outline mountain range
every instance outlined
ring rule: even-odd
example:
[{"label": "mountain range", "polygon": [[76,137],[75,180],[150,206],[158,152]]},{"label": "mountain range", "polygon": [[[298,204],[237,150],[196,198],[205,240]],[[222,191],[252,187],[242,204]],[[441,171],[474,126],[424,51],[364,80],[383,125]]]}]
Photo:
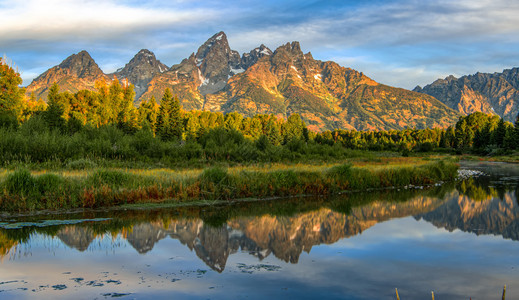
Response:
[{"label": "mountain range", "polygon": [[451,75],[443,79],[439,79],[424,87],[417,86],[414,91],[430,95],[438,99],[451,108],[462,114],[468,114],[476,112],[481,112],[489,114],[496,114],[502,117],[505,121],[514,122],[519,112],[519,68],[504,69],[501,73],[478,73],[457,78]]},{"label": "mountain range", "polygon": [[402,129],[408,127],[424,128],[445,127],[454,123],[460,114],[432,96],[378,83],[362,73],[352,69],[343,67],[332,61],[322,61],[314,59],[311,53],[303,53],[298,42],[287,43],[280,46],[274,51],[263,45],[241,55],[230,48],[225,32],[219,32],[209,39],[186,59],[170,67],[160,62],[151,51],[143,49],[124,67],[111,74],[105,74],[85,50],[66,58],[63,62],[40,75],[27,87],[27,91],[45,99],[49,88],[56,81],[62,91],[75,92],[82,89],[94,90],[96,80],[109,81],[114,78],[126,80],[135,85],[136,103],[153,96],[159,101],[167,87],[179,98],[184,109],[217,111],[225,113],[236,112],[249,116],[260,114],[273,114],[285,119],[292,113],[298,113],[310,129],[317,131],[336,129],[379,130]]}]

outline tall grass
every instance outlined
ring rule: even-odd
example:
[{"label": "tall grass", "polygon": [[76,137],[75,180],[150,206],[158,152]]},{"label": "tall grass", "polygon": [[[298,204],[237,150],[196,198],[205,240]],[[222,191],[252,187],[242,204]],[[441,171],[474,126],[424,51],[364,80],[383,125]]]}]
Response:
[{"label": "tall grass", "polygon": [[229,200],[247,198],[258,198],[303,195],[327,195],[347,191],[358,191],[410,185],[422,185],[453,180],[457,173],[458,166],[452,162],[437,161],[415,166],[404,165],[372,166],[357,167],[350,164],[337,165],[325,168],[316,166],[308,166],[296,168],[239,168],[209,167],[203,170],[173,171],[165,169],[136,171],[137,170],[103,169],[85,170],[79,173],[47,174],[32,174],[24,168],[10,173],[0,183],[0,210],[18,211],[83,207],[98,207],[137,203],[163,202],[176,203],[204,200]]}]

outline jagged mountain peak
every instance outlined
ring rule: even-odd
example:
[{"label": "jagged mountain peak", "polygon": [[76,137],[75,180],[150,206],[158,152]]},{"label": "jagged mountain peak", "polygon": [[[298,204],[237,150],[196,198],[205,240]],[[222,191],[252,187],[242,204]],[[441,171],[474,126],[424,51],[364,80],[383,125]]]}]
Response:
[{"label": "jagged mountain peak", "polygon": [[273,52],[267,47],[263,44],[259,45],[261,46],[255,48],[248,53],[244,53],[242,56],[241,61],[241,69],[247,70],[245,69],[247,69],[254,64],[261,58],[265,56],[272,56]]},{"label": "jagged mountain peak", "polygon": [[286,43],[286,44],[279,47],[278,47],[274,53],[275,54],[280,52],[284,52],[289,54],[293,56],[302,56],[304,55],[301,49],[300,44],[298,41],[294,41],[291,43]]},{"label": "jagged mountain peak", "polygon": [[73,92],[84,89],[93,90],[96,80],[110,80],[103,72],[87,51],[83,50],[78,53],[71,55],[61,62],[60,64],[49,69],[33,80],[26,90],[28,94],[34,93],[36,97],[46,99],[48,94],[48,90],[52,84],[57,83],[62,90]]},{"label": "jagged mountain peak", "polygon": [[151,65],[153,65],[159,63],[160,63],[153,52],[147,49],[141,49],[132,59],[130,62],[131,65],[132,61],[141,61],[146,62]]},{"label": "jagged mountain peak", "polygon": [[67,69],[78,77],[83,77],[91,75],[97,75],[102,74],[102,71],[94,60],[86,50],[83,50],[76,54],[73,54],[60,63],[57,67],[61,69]]},{"label": "jagged mountain peak", "polygon": [[65,62],[76,61],[89,60],[93,60],[91,56],[86,50],[82,50],[76,54],[73,54],[66,58],[62,63],[62,64]]},{"label": "jagged mountain peak", "polygon": [[138,98],[146,91],[148,83],[149,83],[155,74],[164,72],[169,69],[166,65],[157,60],[154,53],[147,49],[141,49],[124,67],[113,74],[120,80],[127,79],[135,86],[136,99]]},{"label": "jagged mountain peak", "polygon": [[431,84],[434,85],[439,85],[447,83],[456,82],[458,81],[458,78],[452,75],[450,75],[442,79],[440,78],[436,80]]},{"label": "jagged mountain peak", "polygon": [[[116,72],[118,73],[128,75],[125,73],[130,73],[136,69],[143,68],[150,68],[155,69],[152,71],[164,72],[169,68],[158,60],[157,60],[154,53],[147,49],[142,49],[132,58],[128,64],[126,64],[124,68],[122,68],[120,72]],[[135,70],[138,71],[140,70]]]},{"label": "jagged mountain peak", "polygon": [[154,55],[154,53],[147,49],[142,49],[137,53],[140,54],[150,54]]},{"label": "jagged mountain peak", "polygon": [[201,46],[199,48],[195,56],[196,60],[195,61],[200,70],[199,77],[201,84],[199,87],[200,92],[204,95],[210,93],[214,93],[223,89],[226,85],[228,79],[233,75],[237,73],[232,70],[237,70],[240,66],[241,60],[238,52],[230,49],[227,38],[223,30],[210,38]]},{"label": "jagged mountain peak", "polygon": [[456,76],[450,75],[445,78],[446,81],[451,81],[458,80],[458,78],[454,77]]},{"label": "jagged mountain peak", "polygon": [[254,49],[254,51],[264,55],[272,55],[273,53],[268,47],[263,44],[260,45],[260,46]]},{"label": "jagged mountain peak", "polygon": [[228,54],[231,50],[228,43],[227,37],[223,31],[221,31],[210,38],[201,46],[199,47],[197,52],[195,56],[198,62],[200,63],[208,56],[210,52],[215,51],[223,51]]}]

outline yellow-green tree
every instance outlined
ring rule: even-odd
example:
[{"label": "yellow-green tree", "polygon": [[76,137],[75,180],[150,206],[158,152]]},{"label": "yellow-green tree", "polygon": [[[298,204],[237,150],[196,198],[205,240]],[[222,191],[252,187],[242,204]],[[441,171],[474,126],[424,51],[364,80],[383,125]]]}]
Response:
[{"label": "yellow-green tree", "polygon": [[289,116],[287,120],[284,124],[282,130],[283,128],[283,135],[284,141],[285,143],[294,139],[301,139],[303,136],[303,132],[306,127],[305,123],[302,120],[299,114],[293,114]]},{"label": "yellow-green tree", "polygon": [[157,131],[156,130],[157,117],[159,112],[159,105],[156,101],[155,97],[153,95],[150,99],[142,101],[138,107],[139,125],[142,128],[149,128],[153,132]]},{"label": "yellow-green tree", "polygon": [[0,58],[0,126],[12,123],[17,124],[22,112],[22,106],[25,90],[18,87],[23,83],[19,73],[14,70],[11,65],[7,63],[5,58]]}]

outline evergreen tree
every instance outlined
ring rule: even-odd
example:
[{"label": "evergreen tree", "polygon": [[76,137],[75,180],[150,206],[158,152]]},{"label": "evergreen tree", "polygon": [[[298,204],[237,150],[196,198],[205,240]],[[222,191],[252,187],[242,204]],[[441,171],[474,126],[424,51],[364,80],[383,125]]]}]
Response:
[{"label": "evergreen tree", "polygon": [[182,113],[182,107],[179,100],[177,96],[175,96],[171,104],[170,116],[171,132],[172,136],[181,141],[184,130],[184,125]]},{"label": "evergreen tree", "polygon": [[133,84],[129,84],[126,80],[122,89],[122,100],[118,114],[117,119],[117,124],[119,128],[125,132],[130,133],[135,133],[139,126],[139,117],[138,112],[133,103],[135,96],[134,88]]},{"label": "evergreen tree", "polygon": [[509,125],[510,123],[507,122],[505,128],[505,135],[503,141],[503,148],[508,149],[506,150],[511,150],[515,148],[515,141],[514,139],[515,131],[513,126]]},{"label": "evergreen tree", "polygon": [[166,89],[163,97],[162,98],[157,119],[157,134],[164,140],[182,139],[183,127],[182,109],[180,105],[179,101],[177,97],[173,97],[170,90]]},{"label": "evergreen tree", "polygon": [[63,117],[64,110],[61,97],[63,96],[59,94],[59,86],[55,82],[49,90],[47,105],[47,110],[43,113],[43,117],[49,128],[59,130],[63,130],[65,125],[65,120]]},{"label": "evergreen tree", "polygon": [[504,139],[506,135],[506,126],[504,120],[501,118],[495,131],[494,132],[493,138],[494,144],[495,144],[499,147],[503,147]]},{"label": "evergreen tree", "polygon": [[264,126],[264,133],[267,137],[271,144],[276,146],[280,145],[282,141],[281,126],[274,115],[270,115],[265,125]]},{"label": "evergreen tree", "polygon": [[159,136],[164,140],[170,140],[172,137],[170,133],[169,128],[171,128],[170,115],[171,107],[173,99],[171,92],[169,88],[167,88],[161,100],[158,114],[157,118],[156,133]]},{"label": "evergreen tree", "polygon": [[439,146],[441,148],[445,148],[449,147],[447,145],[446,132],[442,132],[441,135],[439,143],[438,147]]}]

